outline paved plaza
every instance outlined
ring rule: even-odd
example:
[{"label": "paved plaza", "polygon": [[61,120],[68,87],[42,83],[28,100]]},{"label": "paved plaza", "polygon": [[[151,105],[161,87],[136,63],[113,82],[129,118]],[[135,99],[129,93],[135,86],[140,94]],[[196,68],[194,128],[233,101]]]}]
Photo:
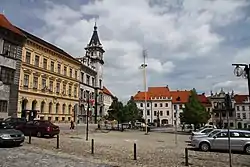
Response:
[{"label": "paved plaza", "polygon": [[[145,135],[144,132],[138,131],[134,131],[116,132],[112,131],[108,133],[102,133],[98,131],[95,131],[95,126],[90,126],[89,140],[85,141],[85,126],[80,126],[75,130],[70,130],[66,128],[63,128],[60,136],[60,149],[56,149],[56,138],[49,139],[45,138],[39,138],[33,137],[31,145],[27,144],[27,140],[23,147],[17,148],[22,150],[22,148],[31,147],[35,147],[52,152],[56,155],[60,155],[63,153],[66,155],[76,157],[84,162],[86,161],[92,165],[101,164],[109,164],[110,166],[129,167],[169,167],[184,166],[184,150],[187,145],[188,135],[183,135],[179,134],[177,144],[175,144],[175,135],[167,132],[159,133],[161,132],[152,132],[148,135]],[[214,167],[228,166],[228,153],[211,152],[189,151],[189,158],[190,166],[199,167],[213,166]],[[237,154],[233,154],[233,158],[232,162],[234,167],[249,167],[250,161],[248,155]],[[137,143],[137,160],[133,160],[133,144]],[[91,139],[95,140],[94,155],[91,154]],[[63,161],[65,165],[68,162]],[[68,164],[72,164],[70,160]]]}]

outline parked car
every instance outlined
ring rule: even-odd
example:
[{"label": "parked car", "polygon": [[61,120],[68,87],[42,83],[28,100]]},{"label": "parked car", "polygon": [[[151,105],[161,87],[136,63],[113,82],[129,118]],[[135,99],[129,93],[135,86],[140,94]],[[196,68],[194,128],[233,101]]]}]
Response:
[{"label": "parked car", "polygon": [[202,129],[196,132],[192,132],[190,138],[191,141],[194,136],[196,136],[205,135],[214,130],[214,128],[206,128]]},{"label": "parked car", "polygon": [[60,132],[59,126],[54,125],[54,124],[49,121],[43,120],[34,120],[27,122],[27,123],[17,127],[17,129],[22,131],[25,135],[29,135],[31,133],[32,136],[42,137],[47,135],[51,137],[55,137],[54,136],[59,134]]},{"label": "parked car", "polygon": [[193,140],[195,140],[197,138],[205,137],[211,134],[215,134],[221,131],[223,129],[213,129],[213,130],[206,134],[202,134],[193,136],[192,139]]},{"label": "parked car", "polygon": [[14,145],[18,146],[22,143],[24,142],[25,138],[24,134],[21,131],[13,129],[13,126],[12,126],[7,123],[3,121],[1,121],[0,124],[0,145]]},{"label": "parked car", "polygon": [[7,123],[15,128],[18,126],[25,124],[26,124],[27,120],[24,118],[8,118],[3,121]]},{"label": "parked car", "polygon": [[[228,131],[225,129],[223,129],[216,133],[211,133],[210,135],[198,138],[195,138],[195,139],[191,141],[191,145],[195,148],[197,148],[203,151],[216,150],[228,150]],[[250,131],[242,130],[230,130],[231,146],[231,150],[236,151],[241,151],[247,153],[245,154],[250,154]]]}]

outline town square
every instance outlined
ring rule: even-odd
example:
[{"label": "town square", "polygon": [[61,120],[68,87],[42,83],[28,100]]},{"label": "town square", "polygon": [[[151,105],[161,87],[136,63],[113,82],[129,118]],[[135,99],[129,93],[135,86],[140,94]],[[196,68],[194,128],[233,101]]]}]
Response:
[{"label": "town square", "polygon": [[246,0],[239,1],[231,0],[105,0],[50,0],[46,1],[32,0],[0,0],[0,166],[7,167],[28,166],[83,167],[172,167],[183,166],[206,167],[211,166],[250,167],[250,72],[249,55],[250,35],[248,30],[250,25],[249,16],[250,2]]}]

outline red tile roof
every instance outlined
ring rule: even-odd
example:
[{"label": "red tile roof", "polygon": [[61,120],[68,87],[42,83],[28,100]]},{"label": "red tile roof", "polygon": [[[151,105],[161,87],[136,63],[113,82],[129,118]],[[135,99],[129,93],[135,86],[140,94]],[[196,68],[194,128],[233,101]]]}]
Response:
[{"label": "red tile roof", "polygon": [[104,86],[103,87],[103,93],[112,97],[114,97],[112,93]]},{"label": "red tile roof", "polygon": [[205,107],[211,107],[212,105],[208,98],[203,94],[202,95],[198,95],[198,99],[204,106]]},{"label": "red tile roof", "polygon": [[10,23],[6,17],[2,14],[0,14],[0,27],[2,27],[17,34],[21,36],[25,36],[23,33]]},{"label": "red tile roof", "polygon": [[239,104],[243,103],[243,102],[248,100],[248,95],[236,95],[235,94],[234,99],[237,104]]},{"label": "red tile roof", "polygon": [[170,98],[171,96],[170,92],[168,87],[149,87],[148,90],[150,98],[165,97],[166,97]]},{"label": "red tile roof", "polygon": [[[145,100],[145,92],[141,92],[139,90],[135,96],[134,97],[135,102],[136,101],[140,101]],[[149,96],[148,92],[146,92],[147,100],[150,100],[150,96]]]},{"label": "red tile roof", "polygon": [[172,91],[170,92],[172,97],[172,103],[187,103],[189,99],[189,97],[191,93],[191,91],[188,91],[184,90],[186,91],[182,91],[176,90],[178,91]]}]

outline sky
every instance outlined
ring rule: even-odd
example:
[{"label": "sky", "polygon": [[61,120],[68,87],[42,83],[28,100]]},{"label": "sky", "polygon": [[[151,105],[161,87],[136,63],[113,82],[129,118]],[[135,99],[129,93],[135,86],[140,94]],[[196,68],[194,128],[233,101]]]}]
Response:
[{"label": "sky", "polygon": [[144,89],[143,80],[143,71],[139,68],[143,62],[142,50],[146,49],[147,56],[146,61],[147,65],[147,86],[169,86],[170,90],[189,90],[195,87],[198,92],[204,92],[209,95],[211,90],[218,91],[222,88],[227,92],[235,91],[236,93],[247,94],[247,80],[241,77],[236,77],[233,72],[235,70],[231,63],[250,63],[250,1],[246,0],[125,0],[14,0],[1,0],[0,10],[13,24],[34,34],[61,48],[70,54],[75,57],[82,57],[85,53],[84,49],[89,41],[92,34],[95,20],[97,20],[98,31],[101,42],[105,50],[104,61],[104,85],[116,96],[122,100],[126,100],[131,96]]}]

